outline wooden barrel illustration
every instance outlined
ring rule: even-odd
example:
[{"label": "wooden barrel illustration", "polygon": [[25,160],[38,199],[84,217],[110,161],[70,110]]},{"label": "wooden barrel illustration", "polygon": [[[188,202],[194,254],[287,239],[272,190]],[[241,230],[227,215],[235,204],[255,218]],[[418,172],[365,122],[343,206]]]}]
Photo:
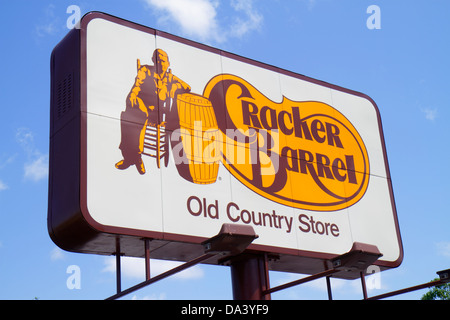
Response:
[{"label": "wooden barrel illustration", "polygon": [[220,154],[219,147],[219,131],[214,111],[211,102],[203,96],[191,93],[186,93],[177,96],[177,108],[183,148],[186,156],[189,161],[189,169],[192,181],[197,184],[210,184],[215,182],[218,174]]}]

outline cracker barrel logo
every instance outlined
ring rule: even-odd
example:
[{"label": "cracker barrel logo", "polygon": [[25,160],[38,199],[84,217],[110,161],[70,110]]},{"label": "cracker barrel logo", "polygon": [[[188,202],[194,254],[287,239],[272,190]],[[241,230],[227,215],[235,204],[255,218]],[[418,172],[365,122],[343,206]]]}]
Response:
[{"label": "cracker barrel logo", "polygon": [[316,101],[292,101],[285,97],[279,103],[272,101],[251,84],[238,76],[227,74],[217,75],[208,82],[202,95],[191,93],[189,85],[171,73],[167,54],[158,48],[153,55],[154,66],[141,66],[138,59],[138,74],[126,102],[127,109],[121,115],[122,140],[120,146],[124,159],[115,164],[117,169],[125,169],[134,164],[140,174],[145,174],[145,169],[140,155],[155,157],[159,169],[162,159],[167,167],[170,147],[180,177],[197,184],[210,184],[216,182],[220,162],[238,180],[254,192],[277,203],[296,208],[320,211],[334,211],[344,209],[359,201],[367,189],[369,178],[369,159],[364,143],[357,131],[346,117],[329,105]]}]

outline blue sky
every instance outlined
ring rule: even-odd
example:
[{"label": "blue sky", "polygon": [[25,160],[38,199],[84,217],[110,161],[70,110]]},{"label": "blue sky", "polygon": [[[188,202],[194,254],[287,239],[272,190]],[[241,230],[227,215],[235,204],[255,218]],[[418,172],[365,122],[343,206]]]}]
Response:
[{"label": "blue sky", "polygon": [[[101,11],[157,29],[162,30],[275,66],[367,94],[377,103],[381,114],[404,250],[404,259],[401,267],[381,273],[370,292],[369,296],[419,284],[434,279],[436,271],[450,268],[449,198],[450,162],[450,134],[446,120],[450,118],[450,83],[448,77],[450,69],[450,23],[448,19],[450,4],[447,0],[420,1],[344,0],[256,0],[250,1],[180,0],[80,1],[19,0],[0,3],[1,38],[0,63],[0,97],[2,112],[0,121],[0,299],[103,299],[115,293],[115,271],[114,258],[65,252],[57,248],[48,236],[47,227],[50,72],[50,53],[67,32],[67,7],[77,5],[83,14],[92,11]],[[232,299],[231,278],[228,267],[199,265],[185,272],[129,295],[125,299]],[[273,299],[327,299],[324,279],[273,294]],[[143,260],[123,258],[123,289],[144,280]],[[359,281],[332,280],[333,296],[337,299],[361,299],[362,295]],[[366,9],[371,5],[378,5],[381,14],[380,29],[369,29],[366,23],[371,15]],[[78,266],[80,273],[81,288],[70,289],[67,285],[71,266]],[[270,272],[272,286],[296,279],[302,275]],[[152,261],[153,274],[174,266],[173,262]],[[419,299],[426,289],[397,297],[397,299]]]}]

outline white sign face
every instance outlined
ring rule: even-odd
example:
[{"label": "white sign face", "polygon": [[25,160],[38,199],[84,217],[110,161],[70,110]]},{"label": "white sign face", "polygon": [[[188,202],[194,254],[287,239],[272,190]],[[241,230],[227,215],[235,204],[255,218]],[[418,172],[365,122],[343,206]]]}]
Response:
[{"label": "white sign face", "polygon": [[91,225],[105,232],[198,243],[215,235],[224,223],[250,224],[259,236],[249,248],[262,251],[313,257],[325,257],[348,252],[354,242],[376,245],[382,254],[379,263],[387,268],[399,265],[402,258],[402,249],[379,114],[375,103],[365,95],[239,57],[140,26],[135,28],[113,17],[88,15],[82,22],[86,52],[85,59],[85,93],[82,113],[85,120],[85,147],[81,154],[85,162],[85,194],[81,195],[85,208],[84,214]]}]

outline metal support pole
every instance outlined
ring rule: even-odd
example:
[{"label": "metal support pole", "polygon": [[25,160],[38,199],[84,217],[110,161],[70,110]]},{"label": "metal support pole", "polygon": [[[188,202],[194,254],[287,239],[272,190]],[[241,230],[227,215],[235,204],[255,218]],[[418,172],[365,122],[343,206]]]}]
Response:
[{"label": "metal support pole", "polygon": [[118,293],[106,299],[107,300],[113,300],[119,298],[137,290],[170,276],[174,274],[182,271],[199,263],[212,257],[217,254],[205,254],[201,256],[183,264],[179,266],[169,270],[150,279],[140,283],[132,287]]},{"label": "metal support pole", "polygon": [[326,276],[327,291],[328,295],[328,300],[333,300],[332,296],[331,283],[331,278],[330,276]]},{"label": "metal support pole", "polygon": [[367,289],[365,279],[364,271],[361,271],[360,274],[361,282],[362,286],[363,296],[364,300],[367,300],[368,296],[367,293]]},{"label": "metal support pole", "polygon": [[287,283],[276,287],[271,288],[265,291],[264,293],[270,293],[278,291],[285,289],[304,283],[330,275],[334,273],[338,272],[338,270],[332,269],[330,269],[304,278]]},{"label": "metal support pole", "polygon": [[382,299],[393,296],[410,292],[422,289],[440,285],[446,283],[446,281],[438,280],[434,280],[436,281],[433,281],[422,284],[407,288],[398,290],[391,292],[375,296],[368,298],[368,300],[375,300]]},{"label": "metal support pole", "polygon": [[146,280],[150,280],[151,275],[150,274],[150,240],[148,239],[144,239],[145,245],[145,268]]},{"label": "metal support pole", "polygon": [[115,252],[116,258],[116,288],[117,293],[120,293],[121,291],[121,271],[120,252],[120,239],[118,238],[116,238],[116,254]]},{"label": "metal support pole", "polygon": [[271,295],[269,294],[264,294],[264,291],[270,288],[269,266],[268,264],[269,260],[268,255],[267,253],[264,253],[264,277],[265,275],[264,281],[265,287],[264,285],[263,292],[263,299],[266,300],[271,300]]},{"label": "metal support pole", "polygon": [[231,274],[232,278],[233,296],[233,300],[270,300],[270,293],[266,292],[269,286],[268,279],[267,256],[262,254],[255,254],[243,253],[245,254],[240,254],[234,257],[230,260]]}]

